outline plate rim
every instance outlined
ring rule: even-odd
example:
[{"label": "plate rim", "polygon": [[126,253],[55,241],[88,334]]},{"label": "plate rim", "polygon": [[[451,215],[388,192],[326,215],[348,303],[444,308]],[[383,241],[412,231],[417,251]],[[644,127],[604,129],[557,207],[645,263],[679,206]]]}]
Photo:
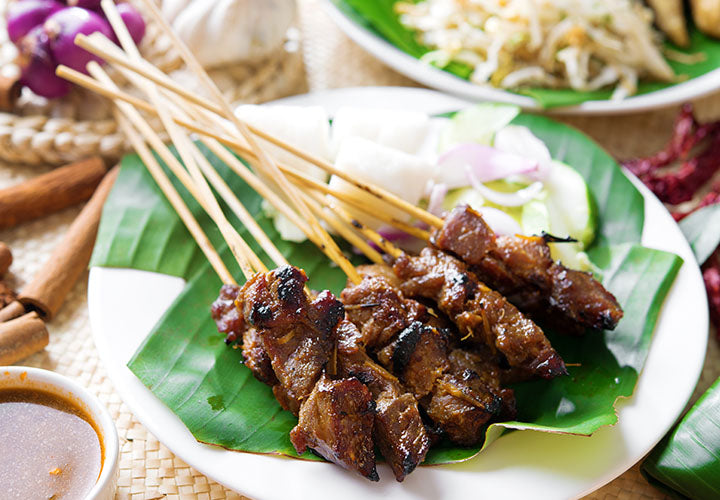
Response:
[{"label": "plate rim", "polygon": [[[151,392],[141,384],[122,362],[118,367],[114,365],[108,342],[100,331],[103,301],[95,291],[104,272],[119,270],[93,267],[90,273],[90,284],[88,290],[88,305],[90,313],[90,321],[93,337],[101,357],[105,363],[109,374],[122,398],[131,408],[138,419],[181,459],[207,476],[236,491],[244,491],[242,487],[214,474],[214,469],[208,470],[205,464],[197,463],[192,454],[187,453],[174,442],[170,443],[161,437],[162,429],[158,430],[152,422],[147,422],[151,418],[144,414],[143,408],[138,408],[132,396],[127,394],[127,380],[122,379],[129,376],[132,380],[154,398]],[[705,313],[700,315],[700,324],[699,329],[705,332],[702,336],[703,340],[700,350],[702,355],[687,381],[692,381],[692,386],[681,392],[686,396],[675,402],[677,411],[662,433],[646,444],[644,452],[640,456],[629,457],[613,470],[609,470],[601,477],[596,478],[592,485],[581,491],[577,489],[577,497],[595,490],[623,473],[647,453],[663,436],[672,425],[687,403],[700,376],[705,356],[709,321],[707,311],[707,305],[704,301],[701,307]],[[315,104],[321,104],[322,100],[332,97],[338,102],[364,92],[377,97],[378,92],[388,92],[390,100],[395,101],[397,96],[406,93],[415,95],[409,99],[417,99],[424,94],[428,101],[435,99],[447,106],[456,101],[461,102],[455,98],[424,89],[380,88],[362,87],[357,89],[340,89],[286,98],[280,102],[302,103],[303,99]],[[701,287],[704,296],[700,271],[694,259],[688,261],[687,256],[692,254],[688,243],[682,238],[682,252],[676,251],[686,257],[680,273],[695,274],[694,284]],[[647,211],[648,203],[662,208],[661,216],[673,225],[672,231],[680,232],[677,226],[659,201],[638,181],[630,175],[628,177],[634,182],[644,197]],[[633,397],[619,403],[618,407],[632,403]],[[163,275],[158,275],[168,279],[183,282],[180,278]],[[676,289],[681,274],[679,274],[669,293]],[[143,271],[123,269],[119,272],[147,273]],[[635,393],[644,380],[641,373]],[[656,332],[664,315],[665,307],[663,307]],[[166,412],[179,421],[175,415],[163,405]],[[248,495],[258,495],[257,491],[245,491]],[[229,452],[241,456],[256,456],[249,454]],[[193,440],[195,446],[209,447]],[[653,352],[651,345],[648,361]],[[440,469],[433,467],[429,467],[425,470]],[[274,461],[275,457],[263,457]],[[612,431],[601,429],[603,433]]]},{"label": "plate rim", "polygon": [[665,88],[644,94],[632,96],[621,100],[600,100],[586,101],[580,104],[546,109],[537,104],[533,98],[499,89],[473,84],[450,73],[423,63],[416,58],[406,53],[388,41],[352,20],[341,11],[332,0],[326,0],[322,3],[325,11],[336,25],[357,44],[391,68],[411,79],[435,89],[475,101],[491,101],[517,105],[527,111],[567,115],[613,115],[627,113],[635,113],[668,107],[689,100],[702,98],[720,89],[720,67],[705,74]]}]

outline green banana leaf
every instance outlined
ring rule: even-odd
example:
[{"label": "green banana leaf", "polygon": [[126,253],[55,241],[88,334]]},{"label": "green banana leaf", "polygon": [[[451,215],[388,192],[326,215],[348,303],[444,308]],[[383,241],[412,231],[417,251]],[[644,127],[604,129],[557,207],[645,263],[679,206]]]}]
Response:
[{"label": "green banana leaf", "polygon": [[700,500],[708,500],[720,498],[720,380],[719,378],[695,404],[671,433],[669,433],[651,453],[642,465],[641,470],[650,483],[675,496]]},{"label": "green banana leaf", "polygon": [[679,225],[695,254],[698,264],[702,265],[713,253],[720,243],[720,204],[714,204],[702,208],[691,214],[680,221]]},{"label": "green banana leaf", "polygon": [[[127,156],[105,207],[93,260],[95,266],[128,267],[171,274],[189,279],[185,289],[165,314],[129,363],[130,368],[185,424],[198,440],[235,450],[296,456],[287,435],[295,422],[294,416],[281,410],[268,388],[251,376],[238,351],[225,347],[209,316],[209,306],[221,284],[192,241],[136,156]],[[571,366],[569,377],[517,385],[519,419],[490,427],[486,444],[507,428],[586,434],[617,421],[614,404],[618,397],[631,396],[646,356],[658,315],[667,292],[682,262],[678,256],[639,246],[643,224],[642,197],[606,153],[575,130],[542,117],[520,115],[515,122],[526,125],[547,144],[552,156],[576,166],[586,179],[597,202],[600,226],[598,239],[588,252],[602,273],[605,284],[615,294],[625,310],[625,317],[614,332],[593,333],[579,339],[548,333],[556,348]],[[340,291],[345,280],[341,272],[326,261],[312,245],[283,242],[260,211],[260,199],[211,154],[205,152],[290,261],[307,270],[313,288]],[[468,449],[442,442],[428,457],[427,463],[443,463],[465,459],[477,453],[481,447]],[[212,240],[220,247],[221,238],[195,203],[188,203]]]},{"label": "green banana leaf", "polygon": [[[332,0],[333,4],[350,20],[377,35],[413,57],[419,58],[431,50],[418,42],[414,33],[401,24],[393,8],[397,0]],[[665,44],[669,49],[689,55],[704,54],[704,60],[691,64],[686,64],[671,60],[667,60],[680,81],[695,78],[720,67],[720,42],[703,34],[689,23],[690,47],[681,48],[669,43]],[[524,88],[514,92],[532,97],[542,108],[548,108],[576,105],[586,101],[607,100],[611,95],[611,90],[579,91],[568,89]],[[638,86],[638,94],[644,94],[670,87],[675,83],[641,81]],[[442,69],[464,79],[468,79],[472,71],[470,67],[464,64],[453,62]]]}]

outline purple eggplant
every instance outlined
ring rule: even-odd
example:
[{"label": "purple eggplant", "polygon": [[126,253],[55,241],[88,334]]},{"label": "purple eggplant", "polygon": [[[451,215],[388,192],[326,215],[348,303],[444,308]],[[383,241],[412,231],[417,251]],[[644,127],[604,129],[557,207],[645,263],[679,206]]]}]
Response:
[{"label": "purple eggplant", "polygon": [[7,30],[10,40],[15,44],[35,27],[42,24],[49,16],[66,7],[62,4],[54,0],[15,0],[8,4],[6,12]]}]

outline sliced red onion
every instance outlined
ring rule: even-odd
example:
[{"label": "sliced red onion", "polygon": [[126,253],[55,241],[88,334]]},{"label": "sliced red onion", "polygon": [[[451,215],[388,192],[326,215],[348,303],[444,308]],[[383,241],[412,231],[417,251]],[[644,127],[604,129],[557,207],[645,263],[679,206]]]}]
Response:
[{"label": "sliced red onion", "polygon": [[68,7],[50,16],[43,25],[50,39],[50,44],[54,57],[59,64],[63,64],[76,70],[86,73],[86,64],[92,60],[103,62],[100,58],[74,44],[75,37],[81,33],[87,35],[99,32],[112,39],[113,33],[108,22],[95,12],[78,7]]},{"label": "sliced red onion", "polygon": [[466,173],[472,187],[480,193],[487,200],[497,205],[509,207],[521,206],[527,203],[537,196],[543,190],[543,184],[537,181],[527,187],[517,191],[508,193],[493,190],[484,185],[476,175],[471,167],[466,166]]},{"label": "sliced red onion", "polygon": [[42,24],[32,29],[27,35],[22,38],[18,47],[19,51],[18,62],[22,71],[20,82],[38,95],[48,98],[62,97],[70,91],[70,83],[54,74],[56,63],[50,51],[50,41],[42,26]]},{"label": "sliced red onion", "polygon": [[401,230],[392,226],[384,225],[378,228],[377,233],[388,241],[393,242],[402,241],[412,238],[414,237]]},{"label": "sliced red onion", "polygon": [[27,0],[17,1],[9,2],[5,15],[7,23],[7,30],[9,38],[15,44],[33,28],[43,23],[49,16],[65,7],[63,4],[53,0]]},{"label": "sliced red onion", "polygon": [[502,235],[509,235],[522,234],[521,226],[508,214],[498,209],[491,207],[473,207],[480,213],[487,224],[492,228],[495,233]]},{"label": "sliced red onion", "polygon": [[443,212],[443,203],[447,195],[448,191],[447,185],[440,183],[433,185],[429,194],[427,211],[438,216],[442,216]]},{"label": "sliced red onion", "polygon": [[[146,24],[138,10],[129,3],[119,3],[116,7],[132,38],[135,44],[139,44],[144,36],[146,28]],[[119,44],[113,32],[112,39]]]},{"label": "sliced red onion", "polygon": [[506,152],[484,145],[473,143],[463,143],[444,153],[438,160],[439,171],[436,177],[438,181],[443,183],[450,189],[467,186],[469,181],[466,174],[466,167],[470,168],[479,182],[487,182],[508,177],[512,175],[530,174],[536,171],[539,167],[538,161],[531,158],[527,158],[520,155]]},{"label": "sliced red onion", "polygon": [[551,168],[552,157],[546,145],[530,131],[527,127],[515,125],[508,125],[499,130],[496,134],[493,143],[494,147],[504,152],[518,155],[534,160],[538,162],[538,170],[526,173],[531,178],[537,180],[544,180],[547,176]]}]

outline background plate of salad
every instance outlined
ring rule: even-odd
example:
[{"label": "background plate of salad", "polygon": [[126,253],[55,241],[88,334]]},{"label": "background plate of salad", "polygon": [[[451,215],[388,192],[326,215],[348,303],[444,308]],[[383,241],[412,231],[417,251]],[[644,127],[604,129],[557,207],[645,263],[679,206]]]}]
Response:
[{"label": "background plate of salad", "polygon": [[[701,33],[689,19],[687,26],[688,44],[683,48],[668,41],[658,41],[663,37],[651,22],[646,23],[644,39],[635,40],[631,50],[638,52],[630,58],[636,61],[654,61],[643,69],[626,70],[615,65],[617,60],[610,56],[613,64],[597,65],[598,52],[578,51],[568,44],[556,44],[552,53],[544,57],[552,61],[556,68],[567,69],[573,75],[560,81],[545,73],[537,75],[538,65],[533,58],[509,78],[518,82],[502,88],[502,78],[511,70],[503,71],[503,60],[507,66],[507,46],[530,43],[526,33],[505,36],[505,43],[488,68],[485,61],[476,61],[478,52],[484,57],[485,49],[477,49],[476,53],[457,57],[468,62],[460,62],[435,46],[429,46],[418,31],[401,21],[398,4],[416,4],[421,2],[401,0],[328,0],[326,9],[338,26],[354,41],[393,69],[427,86],[475,101],[482,100],[514,104],[528,110],[546,110],[571,114],[608,114],[640,111],[663,107],[704,96],[720,88],[720,40]],[[601,38],[604,34],[595,30],[596,24],[582,19],[583,30],[566,30],[564,37],[582,42],[594,33]],[[437,29],[433,39],[450,47],[458,44],[455,35]],[[416,20],[415,24],[437,26],[438,20],[431,21],[444,4],[454,3],[442,0],[432,0],[440,6],[428,16]],[[616,40],[608,40],[610,51],[616,50],[619,54],[630,51],[630,46],[612,47]],[[539,47],[546,46],[551,35],[547,33],[537,42]],[[586,2],[604,8],[605,2]],[[499,35],[488,34],[489,44]],[[609,14],[601,17],[610,23],[613,18]],[[622,22],[636,25],[636,20],[626,19]],[[633,4],[633,0],[617,0],[621,3]],[[560,5],[574,2],[547,2]],[[575,78],[574,89],[568,82]],[[444,22],[452,26],[454,20]],[[523,54],[523,47],[515,51]],[[564,18],[561,12],[556,18]]]}]

